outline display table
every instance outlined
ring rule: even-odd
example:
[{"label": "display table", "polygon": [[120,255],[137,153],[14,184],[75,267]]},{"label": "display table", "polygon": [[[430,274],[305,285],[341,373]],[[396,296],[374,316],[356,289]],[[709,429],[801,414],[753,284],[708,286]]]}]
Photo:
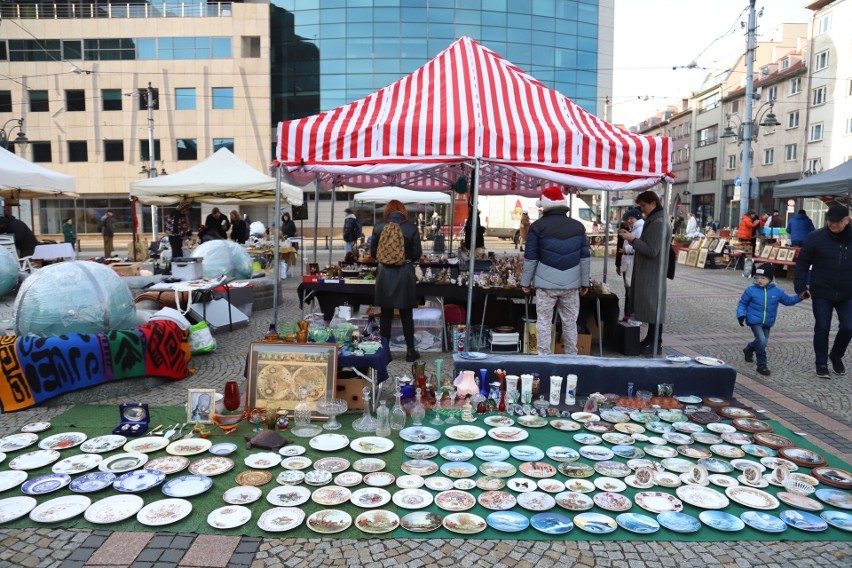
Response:
[{"label": "display table", "polygon": [[454,377],[462,370],[472,370],[478,373],[479,369],[487,369],[490,375],[497,369],[503,369],[507,374],[538,373],[541,378],[540,394],[547,396],[549,389],[549,376],[554,375],[564,376],[570,373],[578,375],[577,395],[583,396],[595,392],[625,394],[629,382],[633,383],[634,393],[640,390],[648,390],[656,394],[659,383],[670,383],[674,385],[674,395],[692,395],[732,398],[736,381],[736,370],[730,366],[706,366],[693,361],[682,364],[674,364],[664,359],[640,358],[592,358],[587,356],[561,355],[538,356],[532,355],[491,355],[479,360],[466,359],[457,353],[454,357]]},{"label": "display table", "polygon": [[[274,257],[274,249],[247,249],[247,253],[253,257],[260,257],[262,265],[265,267],[269,266],[272,262]],[[298,261],[297,249],[294,247],[279,247],[279,256],[280,260],[286,262],[290,266],[295,266]]]},{"label": "display table", "polygon": [[[388,346],[383,339],[383,345],[381,349],[374,354],[357,355],[345,349],[338,351],[338,368],[348,368],[354,371],[358,375],[369,382],[373,385],[374,392],[381,392],[382,385],[388,378],[387,367],[391,360],[391,354]],[[369,375],[365,375],[359,369],[370,368]],[[374,409],[375,408],[378,397],[374,396],[372,400]]]},{"label": "display table", "polygon": [[74,260],[76,256],[72,243],[60,243],[58,244],[53,244],[37,245],[34,249],[31,259],[44,261],[57,260]]}]

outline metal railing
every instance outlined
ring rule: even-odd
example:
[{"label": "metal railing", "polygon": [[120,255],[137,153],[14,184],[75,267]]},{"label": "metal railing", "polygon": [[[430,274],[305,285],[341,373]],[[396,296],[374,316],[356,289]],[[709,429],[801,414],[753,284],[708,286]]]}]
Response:
[{"label": "metal railing", "polygon": [[101,2],[96,1],[88,3],[6,3],[0,4],[0,18],[11,19],[127,19],[171,18],[232,17],[232,2],[177,2],[123,3]]}]

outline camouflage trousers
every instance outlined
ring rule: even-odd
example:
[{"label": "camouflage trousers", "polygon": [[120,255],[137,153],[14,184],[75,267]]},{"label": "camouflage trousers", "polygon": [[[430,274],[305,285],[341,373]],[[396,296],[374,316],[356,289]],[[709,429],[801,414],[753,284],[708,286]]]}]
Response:
[{"label": "camouflage trousers", "polygon": [[562,335],[565,354],[577,355],[577,321],[580,303],[578,289],[563,290],[559,289],[536,289],[536,302],[537,320],[536,324],[537,338],[537,355],[549,355],[552,341],[551,332],[552,315],[554,308],[558,308],[560,317],[562,321]]}]

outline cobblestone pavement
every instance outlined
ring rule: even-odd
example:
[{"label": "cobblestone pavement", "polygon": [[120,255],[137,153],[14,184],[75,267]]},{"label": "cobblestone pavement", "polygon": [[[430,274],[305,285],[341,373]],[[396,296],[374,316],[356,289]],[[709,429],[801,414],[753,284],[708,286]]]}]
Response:
[{"label": "cobblestone pavement", "polygon": [[[490,567],[605,566],[638,568],[648,566],[726,566],[744,568],[751,566],[852,566],[852,543],[846,542],[712,542],[700,543],[610,541],[555,542],[463,539],[403,540],[267,539],[148,532],[122,533],[52,528],[0,530],[0,567],[13,566],[64,568],[132,566],[136,568],[311,566],[483,566]],[[733,270],[700,270],[679,265],[676,280],[670,281],[664,342],[665,352],[719,357],[738,369],[736,397],[808,436],[809,440],[852,462],[852,387],[850,375],[824,380],[815,378],[811,342],[812,316],[808,302],[792,307],[781,307],[769,346],[770,378],[756,374],[754,365],[744,362],[741,350],[752,334],[736,324],[735,305],[749,281]],[[215,354],[193,358],[196,374],[181,382],[146,379],[123,382],[121,391],[103,395],[96,389],[87,391],[88,401],[115,405],[131,397],[155,404],[184,404],[186,388],[221,387],[225,381],[241,377],[248,341],[262,337],[272,321],[272,310],[255,311],[247,328],[217,335],[219,346]],[[65,411],[71,403],[61,398],[47,406],[0,416],[0,432],[13,432],[29,421],[46,420]],[[281,320],[301,313],[293,291],[298,284],[297,278],[284,281],[284,299],[280,308]],[[623,298],[623,290],[611,262],[607,279],[614,292]],[[0,319],[11,317],[13,297],[0,299]],[[405,372],[410,367],[398,356],[389,369],[391,376]],[[595,257],[592,266],[593,279],[601,280],[604,261]],[[778,283],[790,293],[791,281],[780,279]],[[426,361],[450,355],[424,354]],[[620,356],[605,349],[605,356]]]}]

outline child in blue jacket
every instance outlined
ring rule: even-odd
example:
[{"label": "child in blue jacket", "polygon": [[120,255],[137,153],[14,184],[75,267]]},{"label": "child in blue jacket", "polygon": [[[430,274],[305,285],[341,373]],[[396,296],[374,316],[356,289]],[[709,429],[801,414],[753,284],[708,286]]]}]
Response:
[{"label": "child in blue jacket", "polygon": [[766,350],[770,330],[775,322],[779,303],[790,306],[798,303],[807,297],[806,293],[799,295],[787,295],[781,288],[777,287],[774,281],[774,269],[772,265],[764,263],[757,266],[754,275],[754,283],[745,290],[739,302],[737,310],[737,316],[740,326],[748,325],[751,329],[755,339],[746,346],[743,351],[746,362],[753,362],[755,353],[757,357],[757,372],[766,376],[771,375],[768,368]]}]

